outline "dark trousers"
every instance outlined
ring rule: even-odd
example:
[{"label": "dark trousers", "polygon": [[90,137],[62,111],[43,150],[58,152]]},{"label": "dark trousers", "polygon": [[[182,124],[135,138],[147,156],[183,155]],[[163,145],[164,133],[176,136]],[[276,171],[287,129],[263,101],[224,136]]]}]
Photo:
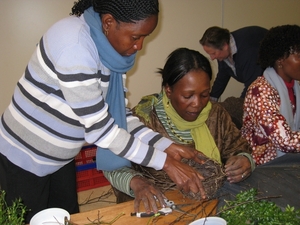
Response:
[{"label": "dark trousers", "polygon": [[76,169],[74,160],[63,167],[55,173],[42,177],[37,176],[27,171],[26,171],[10,162],[6,157],[0,154],[0,189],[5,190],[6,194],[6,200],[8,205],[11,205],[12,201],[18,198],[21,198],[24,204],[29,210],[25,219],[25,223],[29,223],[34,214],[44,209],[54,207],[62,208],[68,211],[70,214],[79,212],[79,208],[77,200],[76,179]]}]

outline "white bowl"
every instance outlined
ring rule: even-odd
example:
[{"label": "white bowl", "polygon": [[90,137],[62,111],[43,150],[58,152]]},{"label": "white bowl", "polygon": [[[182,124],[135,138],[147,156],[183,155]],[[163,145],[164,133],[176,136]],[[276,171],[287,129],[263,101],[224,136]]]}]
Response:
[{"label": "white bowl", "polygon": [[70,219],[70,215],[66,210],[59,208],[49,208],[39,212],[32,217],[29,224],[32,225],[64,225],[64,221],[65,215],[68,219],[68,220]]},{"label": "white bowl", "polygon": [[204,218],[203,218],[196,220],[189,224],[190,225],[227,225],[227,223],[223,218],[219,217],[206,217]]}]

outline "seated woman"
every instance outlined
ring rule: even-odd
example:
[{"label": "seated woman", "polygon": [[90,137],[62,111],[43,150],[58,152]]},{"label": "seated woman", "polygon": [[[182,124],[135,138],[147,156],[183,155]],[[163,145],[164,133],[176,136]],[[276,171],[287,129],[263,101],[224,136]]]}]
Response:
[{"label": "seated woman", "polygon": [[278,198],[270,199],[283,208],[289,205],[300,209],[300,202],[298,198],[300,191],[299,187],[300,175],[300,138],[300,90],[299,86],[300,74],[300,27],[296,25],[282,25],[270,29],[263,40],[260,47],[259,54],[259,61],[262,67],[265,68],[263,75],[255,80],[248,89],[245,99],[244,106],[243,126],[241,130],[242,135],[247,139],[253,150],[252,155],[257,166],[255,171],[249,179],[237,185],[231,185],[230,190],[234,189],[238,190],[249,186],[257,188],[262,195],[275,196],[281,196]]},{"label": "seated woman", "polygon": [[244,105],[245,110],[242,131],[243,136],[248,140],[253,149],[252,154],[257,165],[261,165],[271,161],[276,158],[288,153],[293,153],[300,152],[300,91],[299,87],[300,73],[300,27],[296,25],[285,25],[278,27],[272,28],[263,41],[259,53],[259,60],[261,65],[266,68],[262,76],[252,83],[248,90]]},{"label": "seated woman", "polygon": [[[254,163],[251,156],[251,149],[246,140],[242,138],[240,132],[231,120],[230,116],[224,108],[218,103],[210,103],[210,83],[212,76],[212,72],[209,60],[197,51],[192,50],[185,48],[179,48],[172,52],[167,59],[165,66],[158,71],[162,76],[162,91],[159,93],[143,97],[141,101],[133,110],[136,117],[137,115],[145,125],[180,144],[193,146],[208,157],[224,165],[224,169],[227,179],[231,183],[239,182],[249,176],[254,168]],[[152,208],[156,209],[156,202],[154,196],[161,196],[160,191],[150,182],[143,178],[143,174],[126,166],[121,169],[109,172],[104,170],[105,175],[114,187],[127,194],[135,197],[136,207],[143,201],[146,210]]]}]

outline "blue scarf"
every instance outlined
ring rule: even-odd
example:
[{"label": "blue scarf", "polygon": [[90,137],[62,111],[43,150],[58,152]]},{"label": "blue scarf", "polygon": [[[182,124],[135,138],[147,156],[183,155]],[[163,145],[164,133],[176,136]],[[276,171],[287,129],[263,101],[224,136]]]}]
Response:
[{"label": "blue scarf", "polygon": [[[84,11],[83,15],[86,22],[89,25],[90,29],[91,36],[97,48],[100,59],[104,66],[108,68],[111,72],[108,90],[105,100],[109,107],[108,111],[114,119],[116,124],[121,128],[127,130],[126,113],[125,98],[124,93],[123,80],[122,75],[132,68],[134,64],[136,54],[129,56],[121,56],[111,45],[102,31],[102,26],[101,19],[99,14],[93,10],[93,6]],[[119,168],[123,166],[130,166],[130,161],[127,160],[116,155],[112,152],[110,150],[98,147],[96,154],[96,162],[98,170],[113,170]],[[114,162],[112,166],[112,162]]]}]

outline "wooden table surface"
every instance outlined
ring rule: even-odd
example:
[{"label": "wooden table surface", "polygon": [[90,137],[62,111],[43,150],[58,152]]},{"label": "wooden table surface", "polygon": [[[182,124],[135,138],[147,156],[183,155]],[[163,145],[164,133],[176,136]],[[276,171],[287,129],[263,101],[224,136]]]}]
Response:
[{"label": "wooden table surface", "polygon": [[[185,197],[178,191],[170,191],[165,193],[168,199],[173,201],[177,204],[183,204],[190,203],[190,205],[183,207],[181,210],[188,211],[189,215],[185,214],[175,211],[167,215],[163,216],[159,216],[155,218],[145,217],[147,218],[140,218],[135,216],[131,216],[131,213],[134,212],[134,208],[133,201],[131,201],[85,212],[82,213],[72,214],[70,220],[73,223],[77,225],[98,224],[107,224],[123,212],[124,214],[111,224],[116,225],[146,225],[150,224],[161,225],[166,224],[170,225],[173,224],[180,225],[178,224],[186,225],[195,220],[196,219],[214,215],[216,211],[217,200],[201,201],[192,200]],[[143,205],[139,206],[143,209]],[[99,223],[100,220],[103,223]]]}]

